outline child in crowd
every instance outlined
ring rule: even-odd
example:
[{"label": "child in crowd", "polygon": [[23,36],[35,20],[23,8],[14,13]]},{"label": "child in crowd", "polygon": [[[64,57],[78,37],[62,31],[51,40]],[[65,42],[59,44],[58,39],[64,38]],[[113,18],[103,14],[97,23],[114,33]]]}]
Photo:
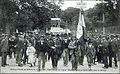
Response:
[{"label": "child in crowd", "polygon": [[31,45],[33,44],[29,43],[27,49],[26,53],[28,57],[28,62],[30,65],[31,68],[34,64],[35,67],[36,58],[35,55],[36,49]]}]

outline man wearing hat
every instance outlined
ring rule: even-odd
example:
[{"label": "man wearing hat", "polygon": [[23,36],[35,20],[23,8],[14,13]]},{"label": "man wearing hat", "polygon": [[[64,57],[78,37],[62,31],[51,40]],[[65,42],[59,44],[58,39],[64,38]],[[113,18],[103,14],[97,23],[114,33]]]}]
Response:
[{"label": "man wearing hat", "polygon": [[103,37],[103,57],[104,67],[102,68],[107,69],[108,67],[108,57],[107,59],[109,51],[108,48],[108,42],[105,37],[104,39]]},{"label": "man wearing hat", "polygon": [[95,65],[95,61],[97,57],[97,62],[100,62],[99,58],[100,58],[98,47],[98,39],[96,38],[94,39],[93,40],[93,44],[95,48],[96,52],[95,51],[94,63]]},{"label": "man wearing hat", "polygon": [[113,53],[109,55],[109,67],[112,67],[112,57],[114,58],[115,64],[116,69],[118,67],[117,63],[117,59],[118,47],[117,38],[115,38],[115,35],[114,37],[111,41],[111,53]]},{"label": "man wearing hat", "polygon": [[41,69],[41,65],[42,67],[43,71],[45,68],[45,61],[46,63],[45,58],[47,54],[46,54],[48,49],[48,45],[44,38],[43,34],[40,38],[41,39],[37,42],[37,46],[36,50],[37,48],[38,61],[38,71],[42,70]]},{"label": "man wearing hat", "polygon": [[21,32],[17,40],[17,55],[16,62],[18,65],[18,66],[22,67],[23,66],[22,63],[23,52],[25,48],[25,44],[24,46],[25,42],[24,36]]},{"label": "man wearing hat", "polygon": [[8,35],[6,34],[2,37],[4,37],[1,42],[1,49],[2,57],[2,61],[1,64],[2,62],[2,67],[6,67],[4,66],[7,65],[6,63],[8,50]]},{"label": "man wearing hat", "polygon": [[77,70],[78,64],[78,56],[76,52],[77,52],[77,41],[75,37],[72,37],[72,38],[69,43],[68,47],[69,51],[69,59],[71,62],[72,66],[72,70]]},{"label": "man wearing hat", "polygon": [[95,62],[93,62],[96,49],[95,51],[95,49],[92,41],[89,41],[88,44],[86,51],[86,54],[88,65],[91,71],[92,62],[93,63]]},{"label": "man wearing hat", "polygon": [[81,56],[79,56],[79,64],[83,66],[84,59],[86,47],[85,44],[86,46],[86,42],[84,38],[82,37],[84,36],[80,37],[79,41],[78,42],[79,46],[80,45]]},{"label": "man wearing hat", "polygon": [[52,52],[51,57],[53,68],[56,69],[58,64],[58,60],[61,58],[62,50],[62,43],[60,37],[59,39],[59,35],[57,35],[57,37],[53,39],[54,43],[54,46],[52,48],[53,51]]},{"label": "man wearing hat", "polygon": [[58,50],[59,55],[58,53],[60,59],[61,56],[63,51],[63,45],[62,47],[63,43],[60,37],[60,36],[61,35],[57,35],[55,44],[57,49],[58,49]]},{"label": "man wearing hat", "polygon": [[63,50],[64,48],[63,53],[63,58],[64,66],[68,66],[69,57],[68,48],[68,47],[70,40],[68,40],[67,34],[64,34],[64,39],[63,44],[65,44],[61,47],[64,47]]}]

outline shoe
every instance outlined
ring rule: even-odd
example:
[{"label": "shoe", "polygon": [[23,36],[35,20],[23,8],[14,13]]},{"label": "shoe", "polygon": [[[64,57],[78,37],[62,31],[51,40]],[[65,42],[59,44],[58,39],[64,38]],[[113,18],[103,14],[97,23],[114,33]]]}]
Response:
[{"label": "shoe", "polygon": [[103,67],[101,68],[108,69],[108,67],[107,67]]},{"label": "shoe", "polygon": [[4,65],[8,65],[10,64],[6,64]]},{"label": "shoe", "polygon": [[26,65],[26,63],[23,63],[23,65]]},{"label": "shoe", "polygon": [[111,67],[113,66],[108,66]]},{"label": "shoe", "polygon": [[2,67],[5,67],[5,65],[2,65]]},{"label": "shoe", "polygon": [[77,71],[77,68],[75,68],[75,71]]},{"label": "shoe", "polygon": [[41,69],[38,69],[39,72]]},{"label": "shoe", "polygon": [[55,68],[55,66],[53,66],[53,71]]},{"label": "shoe", "polygon": [[57,70],[57,67],[55,67],[55,70]]},{"label": "shoe", "polygon": [[19,67],[23,67],[23,65],[18,65]]},{"label": "shoe", "polygon": [[72,68],[72,71],[76,70],[74,69],[76,68]]},{"label": "shoe", "polygon": [[30,66],[31,67],[33,67],[32,63]]},{"label": "shoe", "polygon": [[46,70],[44,68],[41,70]]},{"label": "shoe", "polygon": [[83,66],[85,65],[81,64],[79,64]]},{"label": "shoe", "polygon": [[117,67],[119,66],[115,66],[115,69],[119,68]]}]

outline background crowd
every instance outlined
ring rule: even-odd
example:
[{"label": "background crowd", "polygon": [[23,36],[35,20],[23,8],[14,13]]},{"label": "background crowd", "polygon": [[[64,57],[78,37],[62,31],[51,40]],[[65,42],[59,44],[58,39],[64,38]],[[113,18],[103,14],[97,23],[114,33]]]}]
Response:
[{"label": "background crowd", "polygon": [[[91,70],[93,65],[97,65],[96,62],[104,64],[103,68],[108,69],[106,68],[113,67],[113,63],[116,69],[118,67],[118,63],[116,62],[120,61],[119,52],[120,54],[120,35],[114,34],[108,34],[110,35],[103,34],[99,34],[89,33],[87,37],[85,39],[83,36],[79,39],[78,39],[74,36],[71,34],[67,34],[55,35],[47,33],[43,34],[43,35],[30,32],[24,34],[24,33],[21,32],[16,34],[8,36],[7,34],[2,34],[1,39],[0,37],[1,42],[0,49],[1,49],[2,63],[2,67],[4,67],[9,64],[6,63],[7,59],[7,56],[9,56],[9,58],[13,58],[12,57],[16,58],[16,64],[18,64],[18,66],[23,67],[23,65],[29,64],[30,66],[31,67],[36,66],[37,58],[38,60],[38,71],[46,69],[45,68],[45,63],[49,60],[51,60],[53,69],[57,69],[57,66],[60,59],[63,59],[64,66],[68,66],[68,63],[71,62],[72,66],[72,70],[77,70],[77,67],[80,65],[84,66],[83,61],[84,63],[84,57],[87,57],[88,66]],[[114,64],[113,61],[113,57],[114,59]],[[14,55],[14,56],[12,55],[13,53]]]}]

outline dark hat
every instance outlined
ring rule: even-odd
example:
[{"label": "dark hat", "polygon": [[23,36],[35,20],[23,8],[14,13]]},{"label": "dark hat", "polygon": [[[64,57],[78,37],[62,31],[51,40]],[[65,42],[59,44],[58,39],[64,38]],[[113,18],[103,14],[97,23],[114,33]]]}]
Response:
[{"label": "dark hat", "polygon": [[53,38],[48,39],[51,40],[53,40]]},{"label": "dark hat", "polygon": [[93,41],[90,37],[88,40],[88,43],[93,43]]},{"label": "dark hat", "polygon": [[88,41],[89,44],[94,42],[91,40]]},{"label": "dark hat", "polygon": [[59,37],[61,35],[58,34],[55,36]]},{"label": "dark hat", "polygon": [[52,34],[50,35],[53,37],[56,35]]},{"label": "dark hat", "polygon": [[68,33],[69,36],[73,34],[69,33]]},{"label": "dark hat", "polygon": [[64,35],[66,38],[67,34],[67,33],[65,33]]},{"label": "dark hat", "polygon": [[45,33],[45,35],[51,35],[49,33]]}]

